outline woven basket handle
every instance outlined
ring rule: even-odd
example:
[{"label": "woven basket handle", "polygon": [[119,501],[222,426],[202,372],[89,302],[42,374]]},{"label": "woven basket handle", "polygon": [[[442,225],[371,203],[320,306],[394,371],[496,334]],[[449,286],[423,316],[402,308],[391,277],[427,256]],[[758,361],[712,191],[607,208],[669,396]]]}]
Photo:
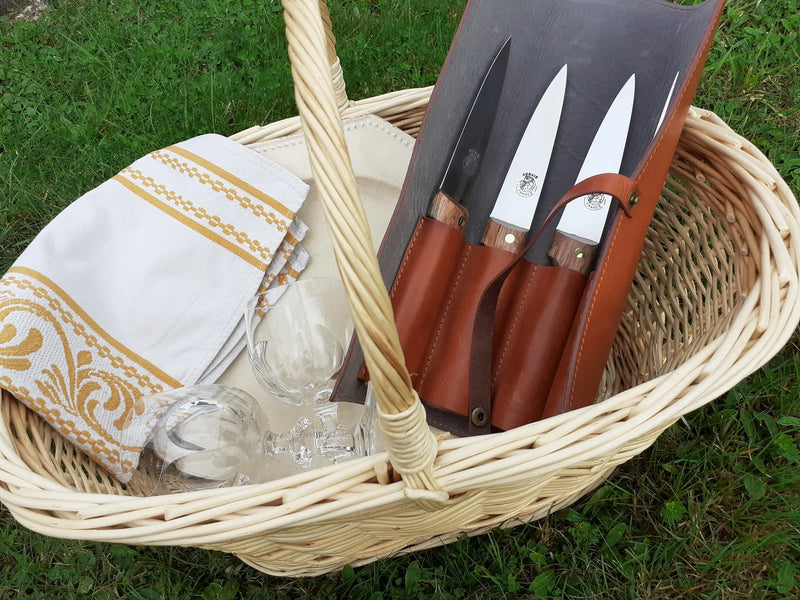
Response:
[{"label": "woven basket handle", "polygon": [[343,106],[337,99],[331,74],[331,62],[338,63],[328,10],[325,0],[283,0],[285,23],[297,106],[308,149],[311,168],[329,228],[338,266],[354,316],[356,330],[363,350],[377,402],[381,429],[386,440],[390,460],[395,471],[401,474],[406,484],[406,494],[428,508],[437,508],[449,497],[437,487],[431,468],[437,452],[436,440],[427,425],[424,410],[411,384],[399,340],[388,294],[382,280],[365,213],[360,200],[355,177],[345,141],[340,113]]}]

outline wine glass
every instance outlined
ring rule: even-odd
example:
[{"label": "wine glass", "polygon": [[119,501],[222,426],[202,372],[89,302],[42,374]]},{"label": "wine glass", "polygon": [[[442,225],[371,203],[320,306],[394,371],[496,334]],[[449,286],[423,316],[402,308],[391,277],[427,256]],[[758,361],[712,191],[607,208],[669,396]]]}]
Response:
[{"label": "wine glass", "polygon": [[[154,493],[170,493],[265,482],[303,471],[309,468],[333,464],[374,453],[382,449],[382,442],[379,436],[374,398],[369,393],[365,405],[341,402],[291,408],[295,425],[287,431],[271,431],[266,409],[248,393],[232,386],[213,384],[201,384],[143,397],[143,402],[152,402],[159,406],[169,406],[149,433],[140,457],[136,475],[140,481],[140,487],[150,485]],[[285,412],[288,407],[281,405],[275,409]]]},{"label": "wine glass", "polygon": [[244,316],[248,356],[257,380],[267,392],[287,404],[300,405],[311,405],[329,400],[335,381],[335,376],[341,367],[354,328],[351,313],[343,285],[339,279],[328,277],[300,280],[259,294],[248,303]]}]

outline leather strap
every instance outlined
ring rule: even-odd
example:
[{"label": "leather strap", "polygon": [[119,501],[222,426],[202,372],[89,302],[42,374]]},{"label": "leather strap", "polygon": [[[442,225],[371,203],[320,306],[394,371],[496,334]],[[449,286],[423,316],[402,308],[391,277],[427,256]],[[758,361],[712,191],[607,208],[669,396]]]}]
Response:
[{"label": "leather strap", "polygon": [[474,323],[471,352],[470,373],[469,416],[477,409],[487,412],[484,426],[478,426],[470,417],[468,431],[471,436],[491,432],[492,360],[492,345],[496,308],[501,288],[514,267],[537,241],[550,223],[571,201],[593,193],[602,193],[610,195],[619,207],[623,215],[631,217],[631,208],[638,200],[638,189],[636,183],[627,177],[619,174],[601,174],[589,178],[577,184],[559,199],[540,228],[528,240],[526,245],[512,262],[491,281],[482,295]]}]

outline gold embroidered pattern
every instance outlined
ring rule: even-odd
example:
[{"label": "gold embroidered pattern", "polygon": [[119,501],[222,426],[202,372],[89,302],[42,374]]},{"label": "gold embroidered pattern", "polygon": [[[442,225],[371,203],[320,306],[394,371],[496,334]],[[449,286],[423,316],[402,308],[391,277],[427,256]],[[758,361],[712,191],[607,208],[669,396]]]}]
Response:
[{"label": "gold embroidered pattern", "polygon": [[17,337],[17,328],[12,324],[5,324],[0,332],[0,365],[10,370],[19,371],[26,371],[31,368],[31,361],[26,357],[40,350],[42,346],[43,337],[40,331],[36,329],[32,329],[28,331],[25,338],[17,344],[11,346],[10,342]]},{"label": "gold embroidered pattern", "polygon": [[179,211],[162,202],[118,173],[113,179],[149,203],[203,236],[225,248],[237,256],[260,270],[266,269],[267,264],[258,257],[254,256],[223,237],[189,218]]},{"label": "gold embroidered pattern", "polygon": [[[242,198],[234,189],[225,187],[223,183],[217,180],[213,180],[208,173],[202,173],[195,169],[194,177],[202,184],[209,185],[216,193],[224,193],[226,198],[239,200],[239,204],[245,208],[251,208],[253,213],[257,216],[263,218],[266,223],[277,226],[278,230],[282,232],[288,229],[290,219],[277,215],[271,211],[265,211],[263,206],[255,206],[246,198]],[[123,169],[122,173],[136,173],[135,179],[140,180],[145,187],[150,187],[159,195],[163,196],[173,204],[182,208],[189,214],[193,214],[199,218],[207,220],[218,219],[215,215],[209,215],[205,209],[196,207],[192,203],[161,184],[156,184],[153,178],[142,175],[141,171],[129,168]],[[169,161],[165,159],[164,163],[186,174],[183,169],[179,169]]]},{"label": "gold embroidered pattern", "polygon": [[278,252],[281,252],[286,260],[289,260],[291,256],[299,242],[291,232],[287,232],[285,237],[279,248]]},{"label": "gold embroidered pattern", "polygon": [[181,386],[179,382],[128,350],[100,327],[56,284],[40,273],[23,267],[13,267],[0,281],[0,385],[27,404],[64,436],[89,450],[107,466],[120,473],[130,472],[133,463],[123,453],[140,452],[140,447],[120,446],[118,434],[134,415],[140,416],[145,412],[141,396]]},{"label": "gold embroidered pattern", "polygon": [[[130,352],[124,345],[117,341],[101,327],[62,289],[46,276],[32,269],[15,266],[0,280],[0,284],[7,286],[13,285],[20,290],[30,289],[36,297],[47,301],[49,311],[57,313],[64,323],[70,325],[74,333],[83,338],[88,348],[96,348],[99,357],[108,358],[114,368],[123,369],[125,376],[134,378],[138,386],[150,389],[150,393],[163,390],[162,383],[166,381],[170,387],[181,386],[180,382],[139,356]],[[104,344],[98,339],[98,335],[108,341]],[[139,369],[129,363],[139,363]]]}]

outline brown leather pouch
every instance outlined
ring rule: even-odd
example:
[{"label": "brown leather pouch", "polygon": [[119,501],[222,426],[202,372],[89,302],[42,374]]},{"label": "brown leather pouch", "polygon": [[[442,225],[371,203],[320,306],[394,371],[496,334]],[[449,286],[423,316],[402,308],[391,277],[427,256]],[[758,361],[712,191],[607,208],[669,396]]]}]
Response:
[{"label": "brown leather pouch", "polygon": [[[392,297],[407,364],[432,424],[462,434],[509,428],[593,403],[655,207],[725,1],[709,0],[694,6],[680,6],[658,0],[564,0],[550,2],[470,0],[432,97],[417,142],[402,195],[378,255]],[[569,65],[568,89],[561,125],[527,246],[520,257],[480,245],[481,234],[524,126],[549,81],[565,62]],[[476,75],[510,34],[513,43],[503,95],[483,165],[466,203],[470,218],[463,234],[425,216],[477,86]],[[593,269],[586,276],[552,264],[546,254],[554,235],[553,217],[577,193],[606,192],[617,198],[618,209],[611,212]],[[631,73],[636,73],[636,100],[621,175],[607,175],[574,185],[584,154],[611,99]],[[363,395],[363,381],[357,377],[363,360],[356,345],[336,392],[338,398],[356,399]],[[662,125],[656,130],[667,93],[677,73],[677,84]],[[482,417],[467,426],[476,409]]]},{"label": "brown leather pouch", "polygon": [[[427,216],[420,220],[391,291],[391,295],[398,332],[415,389],[428,405],[441,410],[429,412],[429,420],[440,427],[461,432],[468,405],[464,401],[469,395],[470,348],[477,309],[484,290],[514,259],[515,255],[503,250],[467,243],[463,234]],[[483,419],[476,413],[475,418],[485,426],[491,404],[488,396],[483,403]]]},{"label": "brown leather pouch", "polygon": [[[537,265],[507,251],[466,242],[462,233],[441,222],[426,216],[418,223],[391,291],[396,324],[414,386],[427,405],[429,423],[459,434],[474,434],[496,429],[509,429],[541,418],[547,397],[563,355],[587,282],[586,274],[565,267]],[[560,205],[584,195],[585,190],[604,188],[617,197],[628,194],[629,180],[621,176],[610,180],[617,185],[601,186],[609,177],[600,175],[573,188]],[[551,219],[558,214],[559,207],[551,213]]]},{"label": "brown leather pouch", "polygon": [[[479,245],[468,244],[460,232],[427,216],[419,221],[391,291],[396,324],[414,386],[426,403],[430,422],[439,427],[462,434],[484,430],[491,424],[496,428],[507,429],[539,418],[573,320],[587,276],[565,268],[538,265],[520,260],[510,269],[517,256],[506,251]],[[471,350],[475,323],[482,297],[491,283],[508,269],[498,301],[492,336],[492,393],[475,404],[469,405]],[[540,299],[548,293],[564,298],[565,302],[551,303],[545,311],[539,309]],[[531,398],[541,398],[540,402],[531,402]]]}]

